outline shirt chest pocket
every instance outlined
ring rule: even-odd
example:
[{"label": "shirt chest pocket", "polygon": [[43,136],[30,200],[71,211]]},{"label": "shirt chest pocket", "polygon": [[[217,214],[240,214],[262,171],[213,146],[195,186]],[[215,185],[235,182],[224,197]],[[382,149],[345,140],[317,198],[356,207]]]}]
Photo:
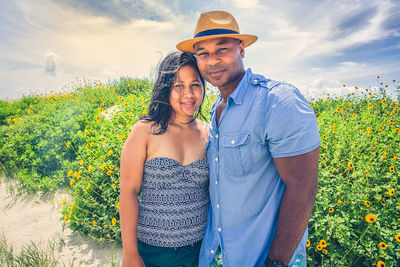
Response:
[{"label": "shirt chest pocket", "polygon": [[224,169],[229,175],[234,176],[240,176],[245,174],[250,171],[252,165],[251,146],[249,142],[249,133],[233,133],[231,134],[224,134],[221,139],[221,145],[223,150],[220,154],[220,159]]}]

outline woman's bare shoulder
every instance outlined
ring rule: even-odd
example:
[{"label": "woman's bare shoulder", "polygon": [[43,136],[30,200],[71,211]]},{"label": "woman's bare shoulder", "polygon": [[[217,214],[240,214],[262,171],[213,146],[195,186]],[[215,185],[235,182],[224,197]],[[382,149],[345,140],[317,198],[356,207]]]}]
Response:
[{"label": "woman's bare shoulder", "polygon": [[207,140],[209,129],[209,124],[205,122],[198,119],[196,119],[196,124],[197,128],[201,131],[202,137],[206,139]]},{"label": "woman's bare shoulder", "polygon": [[140,120],[136,122],[132,128],[127,141],[133,142],[135,140],[139,139],[142,141],[144,140],[142,139],[147,139],[151,132],[152,122],[151,122],[144,120]]}]

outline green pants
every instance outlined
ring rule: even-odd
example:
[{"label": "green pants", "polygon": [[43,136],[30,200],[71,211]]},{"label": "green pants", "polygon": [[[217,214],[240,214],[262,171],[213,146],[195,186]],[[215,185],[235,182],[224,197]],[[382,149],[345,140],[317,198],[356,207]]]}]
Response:
[{"label": "green pants", "polygon": [[147,267],[198,267],[199,254],[201,245],[201,241],[196,242],[195,244],[182,247],[174,248],[164,247],[160,247],[149,245],[138,240],[138,251],[144,262]]}]

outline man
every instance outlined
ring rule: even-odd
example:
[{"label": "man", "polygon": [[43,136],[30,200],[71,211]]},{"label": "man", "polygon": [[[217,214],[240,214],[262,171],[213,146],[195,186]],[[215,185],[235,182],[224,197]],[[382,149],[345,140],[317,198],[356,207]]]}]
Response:
[{"label": "man", "polygon": [[209,266],[218,250],[222,255],[223,266],[306,266],[306,255],[307,225],[314,204],[318,183],[318,161],[320,140],[315,115],[306,100],[296,88],[286,83],[273,81],[243,68],[244,48],[257,41],[257,36],[240,34],[235,18],[229,13],[222,11],[212,11],[201,14],[197,24],[194,38],[181,42],[176,46],[179,50],[195,54],[199,70],[204,78],[219,89],[220,93],[211,110],[209,138],[206,148],[210,166],[210,195],[211,201],[206,230],[200,254],[200,266]]}]

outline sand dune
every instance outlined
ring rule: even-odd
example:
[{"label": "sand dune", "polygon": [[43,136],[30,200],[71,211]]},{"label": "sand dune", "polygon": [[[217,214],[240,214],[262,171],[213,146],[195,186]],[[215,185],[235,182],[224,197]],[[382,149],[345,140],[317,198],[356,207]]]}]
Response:
[{"label": "sand dune", "polygon": [[60,213],[62,199],[69,197],[64,193],[57,193],[52,196],[42,196],[39,194],[33,196],[20,194],[15,190],[15,184],[5,181],[5,179],[0,179],[0,238],[2,234],[9,244],[17,251],[33,242],[41,248],[46,248],[51,241],[59,247],[55,254],[57,260],[57,266],[110,266],[113,261],[119,267],[122,256],[122,248],[119,246],[114,246],[110,244],[97,245],[94,241],[70,230],[60,219],[62,217]]}]

